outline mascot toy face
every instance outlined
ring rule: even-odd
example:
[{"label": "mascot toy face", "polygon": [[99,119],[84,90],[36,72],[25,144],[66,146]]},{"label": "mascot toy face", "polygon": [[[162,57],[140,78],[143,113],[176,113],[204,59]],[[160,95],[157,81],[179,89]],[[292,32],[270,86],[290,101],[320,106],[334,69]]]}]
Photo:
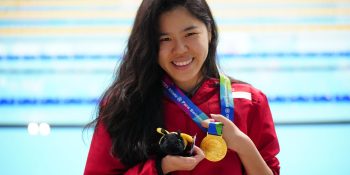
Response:
[{"label": "mascot toy face", "polygon": [[157,132],[163,135],[160,139],[159,142],[159,146],[161,151],[166,155],[172,155],[187,156],[191,156],[195,138],[193,138],[189,135],[182,133],[178,132],[180,131],[174,132],[169,132],[166,130],[161,128],[157,128]]}]

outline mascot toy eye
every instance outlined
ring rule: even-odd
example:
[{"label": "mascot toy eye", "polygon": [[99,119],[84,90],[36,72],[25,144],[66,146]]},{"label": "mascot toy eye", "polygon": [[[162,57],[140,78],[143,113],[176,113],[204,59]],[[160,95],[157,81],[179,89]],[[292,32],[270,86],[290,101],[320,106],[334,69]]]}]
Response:
[{"label": "mascot toy eye", "polygon": [[195,139],[196,138],[184,133],[179,132],[181,131],[173,132],[169,132],[166,130],[162,128],[157,128],[157,132],[163,135],[160,139],[159,142],[160,149],[164,154],[169,155],[189,156],[193,155],[192,154]]}]

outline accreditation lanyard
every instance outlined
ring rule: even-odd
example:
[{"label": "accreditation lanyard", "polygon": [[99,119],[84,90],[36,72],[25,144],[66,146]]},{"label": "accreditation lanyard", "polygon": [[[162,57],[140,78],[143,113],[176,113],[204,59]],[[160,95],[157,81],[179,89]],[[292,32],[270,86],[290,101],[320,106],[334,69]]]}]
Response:
[{"label": "accreditation lanyard", "polygon": [[[162,81],[162,84],[164,88],[164,93],[186,113],[204,132],[207,132],[205,128],[201,126],[201,121],[208,119],[210,118],[194,104],[172,81],[169,76],[165,75]],[[221,114],[233,122],[234,116],[234,105],[232,96],[231,85],[229,78],[222,74],[220,74],[220,96],[221,110]],[[217,131],[209,129],[209,132],[219,132],[221,131]],[[217,136],[220,133],[216,133]]]}]

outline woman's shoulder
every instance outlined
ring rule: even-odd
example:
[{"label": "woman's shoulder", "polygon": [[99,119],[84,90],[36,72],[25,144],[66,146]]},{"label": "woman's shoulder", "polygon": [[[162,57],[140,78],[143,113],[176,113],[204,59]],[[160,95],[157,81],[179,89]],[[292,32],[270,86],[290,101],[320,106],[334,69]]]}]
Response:
[{"label": "woman's shoulder", "polygon": [[[231,79],[231,83],[232,89],[231,88],[233,98],[243,100],[248,102],[249,101],[254,104],[265,103],[267,103],[267,98],[265,94],[259,89],[248,83],[238,80],[230,78]],[[204,85],[204,89],[209,89],[208,91],[210,92],[214,90],[214,88],[216,92],[219,88],[220,84],[219,79],[215,78],[209,78],[203,83]]]},{"label": "woman's shoulder", "polygon": [[[238,80],[231,78],[232,94],[234,99],[239,99],[252,101],[250,102],[255,103],[261,103],[261,102],[265,103],[267,102],[267,98],[265,94],[259,89],[250,84],[243,81]],[[213,87],[218,88],[220,83],[218,78],[209,78],[205,83],[205,84],[209,84],[209,86]]]},{"label": "woman's shoulder", "polygon": [[233,82],[232,85],[232,94],[234,99],[245,99],[251,101],[251,103],[259,104],[260,103],[265,103],[267,102],[267,98],[265,94],[259,89],[250,84],[242,82]]}]

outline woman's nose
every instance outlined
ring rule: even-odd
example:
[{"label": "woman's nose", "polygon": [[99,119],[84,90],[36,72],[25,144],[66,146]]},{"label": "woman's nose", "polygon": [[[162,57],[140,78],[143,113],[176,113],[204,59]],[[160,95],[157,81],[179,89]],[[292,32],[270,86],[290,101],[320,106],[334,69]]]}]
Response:
[{"label": "woman's nose", "polygon": [[188,46],[184,41],[180,40],[176,40],[175,43],[173,50],[173,53],[177,54],[181,54],[187,52],[188,50]]}]

